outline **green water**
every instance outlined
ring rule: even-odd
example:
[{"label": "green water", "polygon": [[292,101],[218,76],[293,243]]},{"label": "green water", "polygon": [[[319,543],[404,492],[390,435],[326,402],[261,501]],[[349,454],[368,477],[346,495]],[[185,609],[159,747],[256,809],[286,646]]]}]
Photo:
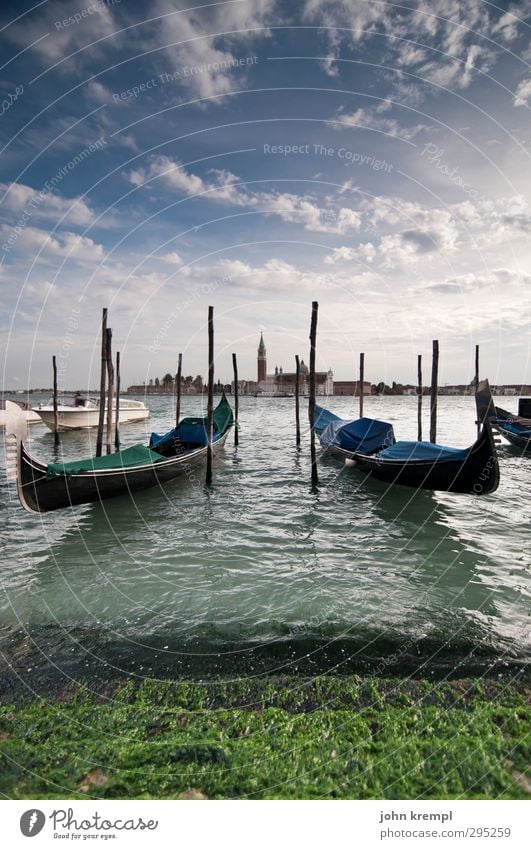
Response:
[{"label": "green water", "polygon": [[[39,671],[75,677],[82,671],[119,671],[142,676],[269,673],[345,671],[421,674],[480,671],[493,674],[526,660],[529,648],[529,562],[530,514],[528,492],[530,460],[509,447],[500,450],[501,486],[494,495],[481,497],[421,492],[371,481],[330,458],[319,459],[319,492],[311,493],[307,432],[300,451],[295,447],[293,400],[243,398],[241,402],[240,446],[235,450],[231,434],[209,491],[200,476],[139,494],[40,516],[25,515],[3,478],[1,492],[4,519],[0,627],[4,657],[24,680]],[[465,447],[476,439],[473,398],[440,398],[438,442]],[[366,398],[364,414],[392,421],[397,438],[416,439],[416,398]],[[124,445],[145,440],[148,429],[163,431],[172,423],[172,401],[165,398],[150,399],[151,420],[122,429]],[[64,434],[61,449],[66,460],[91,454],[90,435]],[[41,458],[55,458],[52,433],[38,426],[32,430],[31,452]],[[345,418],[358,415],[352,398],[334,398],[328,405]],[[203,399],[187,398],[182,414],[198,414]]]}]

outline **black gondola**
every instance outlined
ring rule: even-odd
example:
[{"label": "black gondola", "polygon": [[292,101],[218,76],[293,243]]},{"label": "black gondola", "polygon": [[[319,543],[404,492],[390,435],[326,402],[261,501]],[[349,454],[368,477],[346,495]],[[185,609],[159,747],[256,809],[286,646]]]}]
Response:
[{"label": "black gondola", "polygon": [[[451,449],[427,443],[399,443],[375,455],[353,454],[350,461],[363,471],[384,482],[399,484],[420,489],[438,490],[450,492],[481,495],[495,492],[499,483],[499,470],[495,447],[489,423],[483,427],[477,442],[465,450]],[[404,445],[419,445],[431,450],[431,456],[415,459],[414,451],[408,457],[405,450],[402,458],[389,456],[394,450],[398,453]]]},{"label": "black gondola", "polygon": [[320,435],[321,444],[326,450],[344,458],[347,465],[352,466],[384,482],[422,489],[481,495],[495,492],[499,483],[499,467],[490,425],[486,422],[476,442],[467,449],[457,449],[426,442],[395,442],[391,425],[377,420],[360,419],[349,422],[343,422],[327,411],[317,408],[317,431],[321,422],[326,424]]},{"label": "black gondola", "polygon": [[488,380],[484,380],[479,383],[476,395],[476,402],[478,418],[481,422],[488,420],[493,427],[511,444],[525,452],[531,452],[531,419],[513,414],[494,404]]},{"label": "black gondola", "polygon": [[[16,481],[20,502],[28,512],[42,513],[85,503],[95,502],[126,493],[131,493],[166,483],[181,475],[191,476],[193,468],[204,461],[207,455],[207,424],[204,418],[185,418],[171,431],[163,437],[152,436],[149,447],[139,445],[102,457],[59,464],[47,464],[33,458],[25,446],[26,422],[18,405],[6,401],[6,450],[8,478]],[[214,454],[221,450],[233,421],[232,410],[224,395],[214,412],[214,427],[212,449]]]}]

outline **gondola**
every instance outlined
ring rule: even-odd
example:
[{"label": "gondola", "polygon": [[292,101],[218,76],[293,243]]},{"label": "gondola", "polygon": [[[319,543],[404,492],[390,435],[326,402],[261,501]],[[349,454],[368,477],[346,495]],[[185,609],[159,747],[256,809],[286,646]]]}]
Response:
[{"label": "gondola", "polygon": [[476,395],[476,402],[478,418],[481,422],[487,420],[509,443],[525,452],[531,453],[531,419],[511,413],[494,404],[488,380],[484,380],[479,383]]},{"label": "gondola", "polygon": [[481,495],[495,492],[499,483],[499,469],[496,451],[489,422],[485,423],[476,442],[467,449],[459,449],[426,442],[395,441],[393,429],[389,423],[365,418],[349,421],[342,420],[322,408],[316,407],[316,420],[319,429],[329,416],[329,424],[320,432],[320,442],[323,448],[343,458],[348,466],[352,466],[384,482],[422,489]]},{"label": "gondola", "polygon": [[[27,427],[20,408],[6,401],[6,451],[8,479],[15,480],[21,505],[29,512],[42,513],[81,504],[94,502],[164,484],[183,474],[189,476],[193,468],[207,458],[207,418],[183,418],[173,430],[162,436],[152,434],[149,446],[135,445],[112,454],[64,463],[44,463],[31,456],[25,445]],[[213,413],[213,430],[212,451],[215,455],[222,449],[233,420],[232,410],[224,395]]]}]

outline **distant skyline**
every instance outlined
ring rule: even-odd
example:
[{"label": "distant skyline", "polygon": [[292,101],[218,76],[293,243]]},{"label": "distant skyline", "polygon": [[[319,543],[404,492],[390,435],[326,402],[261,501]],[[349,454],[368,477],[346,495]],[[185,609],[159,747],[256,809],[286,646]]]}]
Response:
[{"label": "distant skyline", "polygon": [[38,5],[7,0],[0,11],[3,76],[0,109],[0,280],[2,297],[3,385],[10,388],[51,385],[51,355],[59,357],[61,385],[72,388],[98,385],[100,308],[108,306],[114,351],[121,350],[124,386],[173,370],[181,350],[185,374],[207,374],[206,318],[209,303],[216,308],[216,377],[227,383],[232,377],[231,354],[236,350],[242,379],[256,375],[256,347],[263,329],[270,364],[293,370],[295,353],[308,360],[311,301],[319,300],[318,369],[332,368],[336,380],[357,379],[359,351],[365,351],[367,380],[416,384],[416,354],[423,353],[425,382],[429,381],[432,339],[440,339],[440,385],[469,383],[474,374],[474,346],[481,344],[481,375],[498,384],[530,383],[531,253],[531,0],[493,4],[482,0],[405,0],[399,4],[343,0],[232,0],[204,6],[181,2],[126,0],[54,0]]}]

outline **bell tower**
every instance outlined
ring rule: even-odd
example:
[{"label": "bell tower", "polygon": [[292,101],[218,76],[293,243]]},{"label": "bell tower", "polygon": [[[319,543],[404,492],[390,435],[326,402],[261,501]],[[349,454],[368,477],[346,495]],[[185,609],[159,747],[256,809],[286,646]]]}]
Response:
[{"label": "bell tower", "polygon": [[266,350],[263,338],[263,334],[261,332],[260,344],[259,342],[257,363],[258,369],[258,382],[265,381],[267,376],[267,367]]}]

